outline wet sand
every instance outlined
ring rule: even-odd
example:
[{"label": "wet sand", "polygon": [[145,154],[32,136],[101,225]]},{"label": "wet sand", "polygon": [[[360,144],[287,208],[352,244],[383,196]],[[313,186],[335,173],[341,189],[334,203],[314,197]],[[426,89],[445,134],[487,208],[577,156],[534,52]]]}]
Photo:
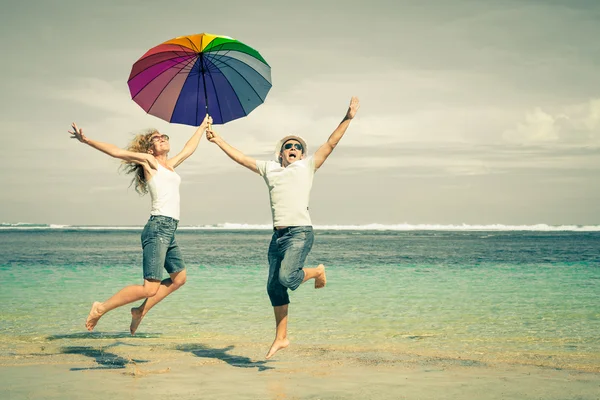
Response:
[{"label": "wet sand", "polygon": [[151,338],[135,339],[124,336],[96,339],[63,338],[59,340],[28,342],[1,346],[0,369],[0,391],[3,399],[87,399],[110,398],[144,399],[148,398],[171,399],[475,399],[598,399],[600,395],[600,372],[552,368],[540,366],[487,362],[458,358],[443,358],[378,351],[330,347],[312,347],[295,344],[277,354],[270,360],[264,360],[267,343],[250,343],[236,344],[215,341],[191,342],[163,341]]}]

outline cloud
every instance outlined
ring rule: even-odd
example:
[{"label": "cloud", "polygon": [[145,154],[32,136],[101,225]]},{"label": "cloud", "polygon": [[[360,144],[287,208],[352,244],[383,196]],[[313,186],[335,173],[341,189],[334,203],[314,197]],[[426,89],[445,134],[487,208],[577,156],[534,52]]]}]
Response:
[{"label": "cloud", "polygon": [[104,192],[120,192],[124,189],[122,183],[121,185],[101,186],[92,186],[88,189],[88,193],[93,194]]},{"label": "cloud", "polygon": [[[388,107],[380,107],[381,84],[367,93],[376,96],[363,99],[361,110],[340,145],[340,150],[326,163],[333,173],[380,171],[398,176],[471,176],[497,174],[526,169],[553,169],[586,168],[594,164],[590,155],[570,155],[553,152],[551,146],[580,146],[598,143],[600,124],[600,99],[593,99],[589,102],[561,107],[550,111],[537,106],[510,129],[502,129],[517,116],[516,110],[492,105],[431,103],[421,109],[414,107],[399,107],[395,113]],[[270,159],[275,141],[284,134],[295,133],[306,137],[311,154],[323,143],[341,120],[347,106],[347,99],[339,93],[343,90],[340,81],[317,76],[313,82],[299,81],[286,92],[276,93],[247,117],[215,128],[230,143],[245,153],[258,159]],[[130,98],[125,84],[94,78],[77,78],[65,87],[48,88],[45,93],[56,99],[86,106],[98,111],[98,117],[84,127],[91,137],[124,146],[132,134],[151,125],[170,134],[174,151],[178,151],[193,132],[193,127],[171,124],[146,114]],[[182,175],[193,176],[231,172],[238,167],[212,144],[203,143],[198,151],[201,155],[191,158],[181,170]],[[425,73],[410,87],[408,78],[401,74],[394,79],[391,73],[381,78],[405,82],[404,105],[409,105],[413,94],[423,87],[437,87],[447,93],[457,89],[444,73]],[[102,155],[89,158],[89,154],[82,152],[81,156],[93,161],[94,168],[106,165]],[[312,94],[318,88],[327,94],[310,101]],[[354,158],[352,164],[348,165],[348,155]]]},{"label": "cloud", "polygon": [[552,144],[558,146],[600,146],[600,99],[592,99],[584,103],[563,106],[553,112],[546,112],[541,107],[537,107],[525,115],[524,120],[518,123],[515,128],[505,131],[502,137],[506,142],[520,144]]},{"label": "cloud", "polygon": [[598,99],[593,99],[586,103],[572,106],[566,108],[564,116],[569,122],[572,128],[585,131],[590,139],[595,140],[600,137],[600,98]]},{"label": "cloud", "polygon": [[382,173],[395,176],[412,177],[422,177],[465,176],[486,175],[500,172],[484,157],[477,159],[470,157],[457,157],[451,154],[440,156],[433,154],[425,155],[426,149],[420,149],[422,150],[411,155],[397,155],[393,157],[379,156],[381,157],[365,156],[355,158],[351,164],[347,160],[337,160],[330,163],[328,159],[328,166],[337,167],[343,174],[355,174],[360,171],[361,172],[378,170]]},{"label": "cloud", "polygon": [[508,142],[521,143],[544,143],[558,141],[558,129],[557,118],[543,111],[539,108],[537,108],[525,115],[525,120],[522,122],[517,124],[516,128],[506,131],[503,136]]},{"label": "cloud", "polygon": [[53,99],[69,101],[85,105],[117,115],[133,116],[138,110],[139,106],[133,102],[127,90],[127,86],[122,82],[113,82],[91,77],[83,77],[70,79],[68,86],[47,87],[40,92]]}]

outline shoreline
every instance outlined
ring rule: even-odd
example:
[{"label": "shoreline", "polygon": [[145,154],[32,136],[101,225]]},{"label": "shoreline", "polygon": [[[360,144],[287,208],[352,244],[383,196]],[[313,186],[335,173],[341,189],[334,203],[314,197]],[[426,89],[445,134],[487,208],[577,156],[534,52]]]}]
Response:
[{"label": "shoreline", "polygon": [[[267,351],[271,341],[242,341],[239,336],[206,333],[203,337],[178,338],[157,333],[143,333],[132,337],[128,332],[111,333],[107,332],[81,333],[53,336],[22,337],[9,340],[5,337],[0,342],[0,367],[26,364],[28,359],[34,364],[43,364],[44,359],[55,359],[68,354],[79,354],[94,358],[105,359],[119,358],[121,363],[127,364],[127,360],[138,359],[140,354],[172,353],[176,354],[187,349],[199,348],[209,356],[221,356],[226,359],[235,356],[225,353],[223,349],[234,352],[238,348],[251,353],[256,362],[266,361],[260,351]],[[283,357],[290,353],[309,359],[314,357],[324,360],[347,363],[351,360],[359,360],[369,365],[437,364],[451,366],[478,366],[493,367],[499,365],[570,371],[584,373],[600,374],[600,364],[598,355],[583,353],[557,353],[510,350],[506,349],[489,351],[480,351],[442,350],[420,345],[392,343],[366,345],[321,343],[310,345],[292,336],[290,348],[282,350]],[[112,349],[108,354],[104,349]]]},{"label": "shoreline", "polygon": [[484,362],[457,358],[442,358],[370,351],[350,351],[330,346],[293,345],[279,353],[271,360],[264,360],[265,343],[228,344],[228,342],[166,343],[152,339],[133,340],[112,338],[89,341],[56,340],[42,347],[36,342],[39,351],[0,357],[1,390],[11,398],[48,398],[75,399],[104,397],[133,398],[161,395],[180,400],[196,398],[233,399],[378,399],[419,398],[504,399],[508,398],[581,399],[596,399],[600,382],[600,373],[529,365]]}]

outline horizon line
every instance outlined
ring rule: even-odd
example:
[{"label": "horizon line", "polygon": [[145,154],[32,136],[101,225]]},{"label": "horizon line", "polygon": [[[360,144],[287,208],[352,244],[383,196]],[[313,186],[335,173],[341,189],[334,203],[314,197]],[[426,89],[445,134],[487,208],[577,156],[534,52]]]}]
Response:
[{"label": "horizon line", "polygon": [[[369,224],[331,224],[313,225],[314,230],[349,230],[372,231],[530,231],[551,232],[562,231],[593,232],[600,231],[600,225],[589,225],[567,224],[556,225],[542,224],[463,224],[410,224],[406,223],[396,224],[389,224],[371,223]],[[129,230],[141,230],[144,225],[79,225],[57,224],[13,223],[2,222],[0,226],[0,230]],[[195,225],[180,225],[177,230],[273,230],[272,224],[226,223],[217,224]]]}]

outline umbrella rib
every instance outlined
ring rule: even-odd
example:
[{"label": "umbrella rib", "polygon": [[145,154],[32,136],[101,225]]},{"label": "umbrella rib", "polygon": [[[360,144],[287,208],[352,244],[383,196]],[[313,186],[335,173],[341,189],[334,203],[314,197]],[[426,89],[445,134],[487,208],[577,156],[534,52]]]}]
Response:
[{"label": "umbrella rib", "polygon": [[[137,93],[135,97],[140,93],[150,84],[164,73],[173,68],[181,64],[185,64],[189,64],[191,60],[195,60],[194,59],[193,57],[189,58],[191,59],[183,60],[172,66],[167,69],[159,74],[155,76],[142,87]],[[187,66],[185,65],[179,70],[181,71]],[[150,67],[146,69],[140,72],[140,73],[150,68]],[[135,78],[135,77],[128,80],[130,81]],[[137,77],[139,74],[135,76]],[[173,78],[169,81],[170,82]]]},{"label": "umbrella rib", "polygon": [[[174,50],[170,50],[166,51],[160,52],[154,54],[167,53],[172,53],[175,55],[171,58],[169,58],[162,61],[160,62],[163,62],[174,59],[179,57],[183,57],[188,56],[193,57],[193,53],[191,53],[188,51],[184,51],[184,54],[179,54],[175,51]],[[128,81],[132,80],[140,74],[146,71],[156,65],[157,64],[152,64],[150,65],[144,69],[139,71],[135,76],[131,77]],[[184,47],[180,45],[178,46],[184,49]],[[182,63],[186,61],[182,61],[177,64]],[[138,60],[138,62],[140,61],[142,60]]]},{"label": "umbrella rib", "polygon": [[[231,59],[233,59],[247,66],[253,70],[259,72],[254,67],[240,59],[234,57],[228,56],[226,55],[232,51],[233,50],[224,50],[224,54],[217,54],[213,56],[216,60],[221,61],[221,58],[227,57]],[[247,55],[253,58],[262,63],[263,62],[250,54],[242,52],[239,52]],[[219,49],[216,51],[222,51],[221,48],[226,44],[221,44],[220,46],[219,44]],[[212,48],[211,50],[211,51],[207,53],[212,53]],[[266,66],[270,68],[267,63]],[[258,73],[262,76],[262,74]]]},{"label": "umbrella rib", "polygon": [[[222,122],[223,118],[223,115],[222,115],[220,103],[218,94],[216,90],[217,89],[214,90],[215,94],[215,99],[217,103],[217,109],[219,112],[219,116]],[[212,83],[213,88],[216,88],[215,83],[211,73],[210,68],[207,68],[207,72],[209,76]],[[208,97],[208,95],[206,92],[206,96]],[[202,77],[205,79],[206,79],[204,76]]]},{"label": "umbrella rib", "polygon": [[[247,79],[234,68],[230,67],[228,63],[221,59],[226,57],[230,59],[233,59],[247,66],[254,71],[256,71],[262,78],[262,75],[254,68],[250,65],[239,59],[232,57],[228,57],[227,55],[231,50],[226,50],[225,54],[220,54],[216,55],[215,59],[220,62],[224,64],[230,68],[246,82],[257,96],[259,98],[263,101],[267,98],[262,98],[256,91]],[[263,77],[267,83],[268,82],[272,87],[272,85],[268,80]],[[237,92],[236,95],[237,97]],[[239,96],[238,99],[239,101]]]},{"label": "umbrella rib", "polygon": [[200,53],[201,51],[202,50],[198,49],[191,39],[188,37],[186,37],[186,40],[189,41],[193,49],[196,53]]},{"label": "umbrella rib", "polygon": [[[132,95],[132,99],[135,99],[144,89],[158,78],[163,74],[171,69],[172,69],[181,64],[185,63],[189,64],[193,58],[193,57],[187,60],[183,60],[165,70],[159,74],[155,76],[150,80],[142,87],[138,90],[134,97],[133,92]],[[178,73],[183,70],[186,66],[184,65],[185,66],[181,67],[179,72]],[[129,82],[136,77],[132,78],[127,82]],[[169,81],[170,84],[170,82],[173,78],[172,77]],[[152,104],[152,105],[155,103],[156,99],[155,100]],[[137,77],[139,74],[135,76]],[[167,82],[167,84],[165,86],[169,84]],[[162,93],[162,89],[161,92],[159,93]],[[148,69],[144,70],[145,71]]]},{"label": "umbrella rib", "polygon": [[[226,49],[225,54],[221,54],[214,57],[217,61],[224,64],[231,69],[245,81],[259,99],[264,103],[265,98],[261,97],[254,88],[243,75],[240,74],[236,69],[229,66],[226,62],[221,60],[223,58],[231,51]],[[244,108],[243,104],[239,96],[235,90],[232,90],[235,96],[245,113],[246,111]],[[247,66],[253,70],[256,71],[253,67],[242,61],[232,57],[227,57],[236,60]],[[215,96],[219,104],[218,95],[215,90]],[[271,83],[265,79],[266,83],[267,81],[272,88]],[[227,82],[231,85],[231,84],[227,78]],[[213,88],[214,86],[214,80],[213,82]],[[209,71],[209,76],[210,74],[210,68]],[[260,73],[258,74],[262,77]],[[216,65],[214,66],[219,68]],[[222,120],[222,113],[221,118]],[[212,81],[212,75],[211,78]],[[219,109],[220,111],[220,106]]]},{"label": "umbrella rib", "polygon": [[[175,75],[167,82],[169,83],[165,84],[148,109],[149,110],[153,107],[156,102],[160,97],[160,96],[173,80],[180,73],[178,72],[179,73]],[[191,58],[193,59],[191,59],[187,61],[187,65],[188,65],[193,62],[195,62],[195,59]],[[174,106],[172,111],[171,109],[171,113],[169,119],[169,121],[172,117],[175,108]],[[184,68],[180,69],[183,70],[183,69]],[[177,103],[177,102],[178,101],[174,102]]]},{"label": "umbrella rib", "polygon": [[[199,54],[198,53],[197,51],[195,54],[195,57],[193,57],[189,60],[185,62],[187,62],[187,65],[182,68],[182,70],[190,64],[190,60],[193,59],[194,61],[194,63],[197,58]],[[180,46],[183,50],[185,47],[184,48],[181,44]],[[186,55],[190,53],[185,51]],[[191,68],[190,66],[190,70],[191,72]],[[183,64],[183,61],[182,62]]]},{"label": "umbrella rib", "polygon": [[[234,68],[233,68],[226,63],[226,62],[219,60],[221,62],[229,67],[230,69],[244,80],[256,95],[259,98],[264,102],[266,96],[265,94],[265,98],[262,98],[246,78]],[[243,62],[232,57],[229,57],[230,59],[234,59],[238,61],[239,61],[253,70],[256,71],[256,70],[246,63]],[[264,80],[268,82],[266,79]],[[272,86],[272,84],[268,83]],[[236,96],[237,98],[237,94],[236,92]],[[239,96],[238,99],[239,101]]]}]

